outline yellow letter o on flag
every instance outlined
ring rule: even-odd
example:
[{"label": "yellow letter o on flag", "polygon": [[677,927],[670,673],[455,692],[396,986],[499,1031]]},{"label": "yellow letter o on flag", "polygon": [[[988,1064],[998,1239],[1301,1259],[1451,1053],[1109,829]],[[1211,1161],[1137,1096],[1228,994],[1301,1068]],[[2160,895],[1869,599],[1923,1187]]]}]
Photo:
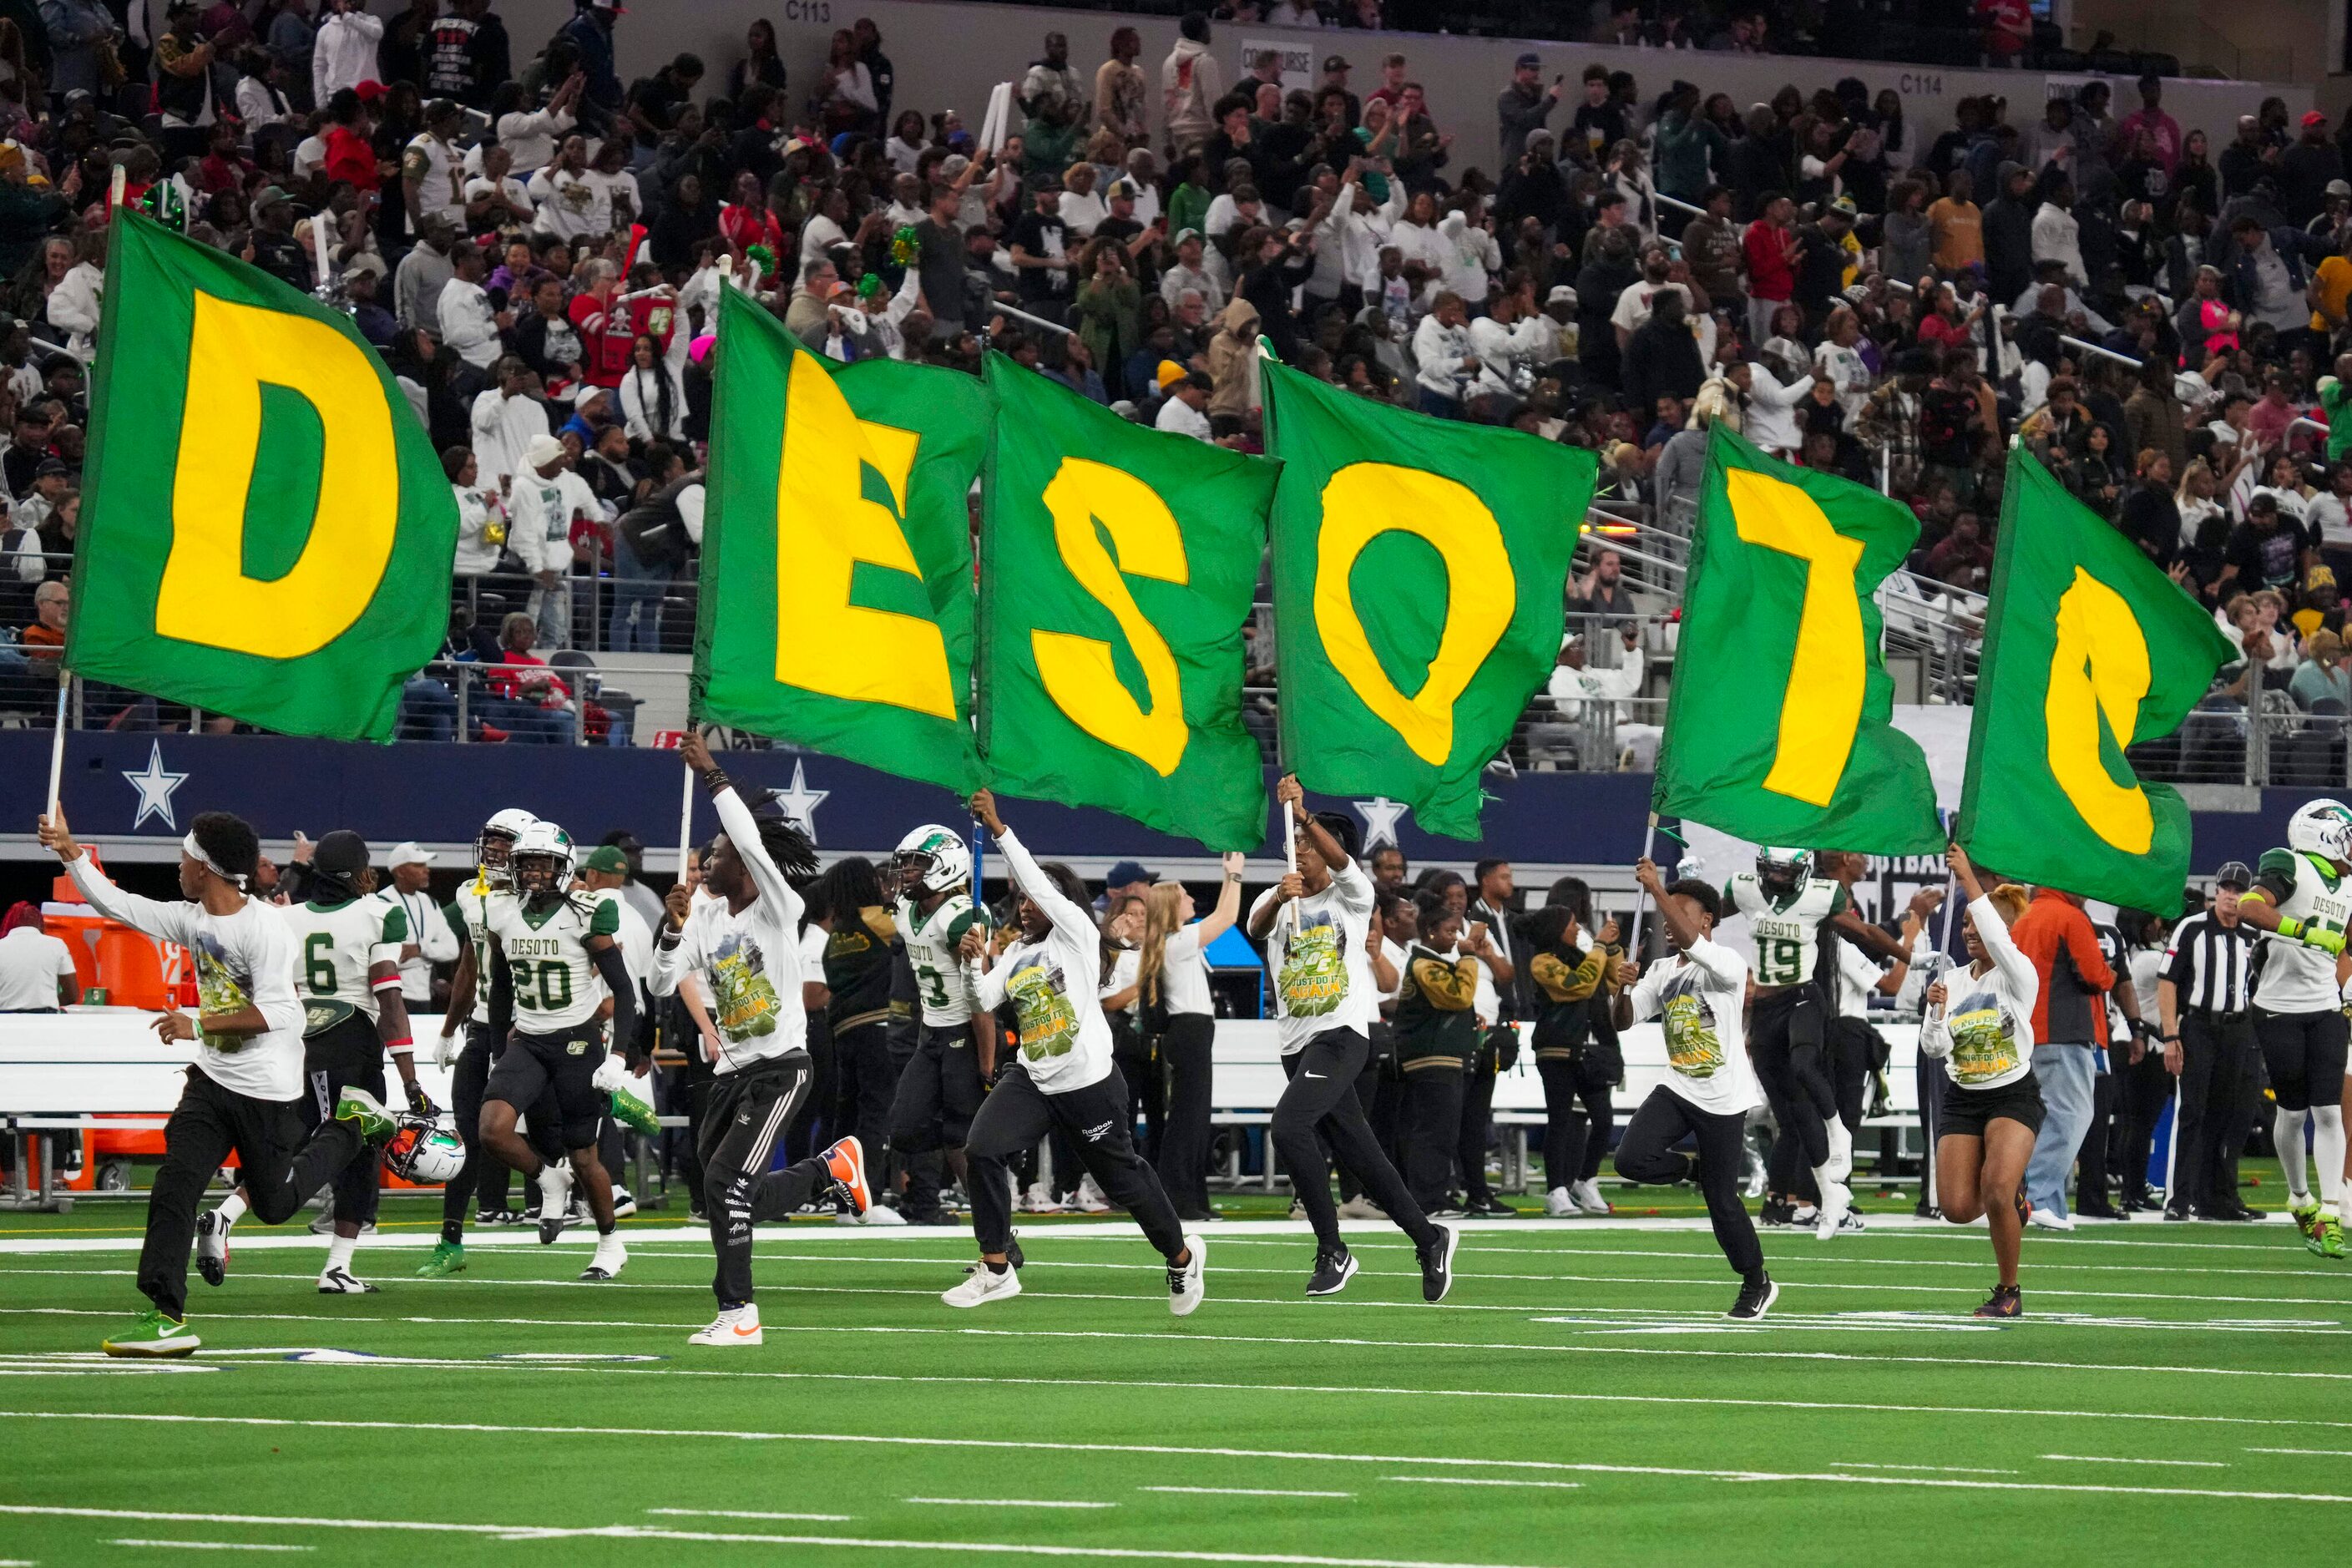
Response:
[{"label": "yellow letter o on flag", "polygon": [[[1065,458],[1044,492],[1060,558],[1080,585],[1112,615],[1141,668],[1151,706],[1147,713],[1116,675],[1111,644],[1097,638],[1033,628],[1032,647],[1043,686],[1058,707],[1088,735],[1141,759],[1163,778],[1176,772],[1191,736],[1182,713],[1181,671],[1162,635],[1139,611],[1122,574],[1181,584],[1189,582],[1189,566],[1181,529],[1160,494],[1128,471],[1083,458]],[[1119,552],[1115,563],[1095,530],[1098,520]]]},{"label": "yellow letter o on flag", "polygon": [[[1725,470],[1727,495],[1740,540],[1802,560],[1807,573],[1788,690],[1783,699],[1773,764],[1763,782],[1764,789],[1821,807],[1830,805],[1849,760],[1860,723],[1865,692],[1867,651],[1853,574],[1864,546],[1838,533],[1816,500],[1801,488],[1765,474],[1737,468]],[[1796,670],[1806,672],[1801,700],[1793,678]]]},{"label": "yellow letter o on flag", "polygon": [[[1314,602],[1315,623],[1329,660],[1371,711],[1397,731],[1413,754],[1433,766],[1444,766],[1453,752],[1454,705],[1508,627],[1516,607],[1516,579],[1499,524],[1473,490],[1457,481],[1421,469],[1378,462],[1359,462],[1339,468],[1324,486]],[[1353,601],[1349,577],[1355,562],[1376,537],[1391,530],[1412,533],[1435,548],[1444,563],[1447,604],[1440,641],[1420,688],[1409,697],[1389,680]]]},{"label": "yellow letter o on flag", "polygon": [[[172,543],[159,588],[154,626],[160,636],[269,658],[295,659],[316,652],[349,629],[368,607],[391,560],[398,523],[400,484],[393,425],[380,378],[365,352],[324,322],[196,293],[188,361],[189,396],[184,412],[173,481]],[[248,495],[261,434],[264,380],[297,392],[312,405],[323,431],[321,471],[312,526],[295,565],[274,581],[248,577],[242,566]]]},{"label": "yellow letter o on flag", "polygon": [[2120,749],[2128,745],[2136,729],[2137,708],[2151,684],[2151,665],[2145,635],[2124,597],[2077,565],[2074,583],[2060,598],[2056,619],[2056,641],[2045,697],[2047,758],[2053,778],[2100,839],[2126,854],[2147,854],[2153,843],[2153,811],[2139,785],[2117,784],[2101,757],[2101,718]]}]

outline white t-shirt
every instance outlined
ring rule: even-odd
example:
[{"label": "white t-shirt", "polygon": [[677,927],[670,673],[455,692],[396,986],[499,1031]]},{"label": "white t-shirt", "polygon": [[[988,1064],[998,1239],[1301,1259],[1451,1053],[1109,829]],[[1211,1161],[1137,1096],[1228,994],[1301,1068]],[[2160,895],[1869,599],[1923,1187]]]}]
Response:
[{"label": "white t-shirt", "polygon": [[[739,915],[717,896],[697,899],[677,944],[658,947],[649,985],[656,995],[675,994],[683,977],[691,974],[704,981],[721,1054],[714,1068],[719,1075],[805,1048],[807,1020],[801,995],[808,949],[800,928],[804,903],[761,846],[753,816],[731,787],[715,801],[722,826],[761,892]],[[827,932],[811,925],[818,970]]]},{"label": "white t-shirt", "polygon": [[58,979],[74,977],[78,973],[69,949],[64,941],[26,924],[0,938],[0,1012],[48,1011],[59,1005]]},{"label": "white t-shirt", "polygon": [[1013,833],[1008,830],[996,836],[1016,884],[1052,921],[1052,929],[1041,941],[1016,941],[975,983],[976,1005],[991,1012],[1010,998],[1019,1013],[1019,1058],[1037,1089],[1054,1094],[1087,1087],[1108,1077],[1112,1067],[1110,1033],[1100,1005],[1100,938],[1090,910],[1066,898],[1043,873]]},{"label": "white t-shirt", "polygon": [[1741,1114],[1764,1103],[1746,1047],[1742,1013],[1748,975],[1747,964],[1737,952],[1704,937],[1684,953],[1653,964],[1639,979],[1630,998],[1634,1018],[1661,1017],[1672,1074],[1662,1086],[1703,1110],[1720,1115]]},{"label": "white t-shirt", "polygon": [[1166,1011],[1171,1015],[1213,1015],[1207,963],[1197,921],[1171,934],[1164,946],[1160,981]]},{"label": "white t-shirt", "polygon": [[[1274,975],[1282,1054],[1291,1056],[1325,1030],[1344,1029],[1366,1036],[1377,1015],[1377,998],[1366,951],[1367,933],[1376,903],[1374,887],[1359,857],[1337,872],[1324,890],[1296,900],[1296,931],[1290,908],[1276,911],[1265,946],[1265,960]],[[1253,905],[1252,919],[1276,897],[1276,889],[1269,889]]]},{"label": "white t-shirt", "polygon": [[257,1099],[289,1103],[304,1094],[303,1007],[296,988],[296,946],[278,909],[250,898],[231,914],[215,915],[191,901],[163,902],[123,891],[102,874],[86,854],[68,863],[67,870],[85,900],[99,913],[148,934],[189,948],[197,970],[199,1030],[205,1017],[257,1008],[268,1027],[257,1035],[236,1037],[198,1034],[195,1065],[223,1088]]}]

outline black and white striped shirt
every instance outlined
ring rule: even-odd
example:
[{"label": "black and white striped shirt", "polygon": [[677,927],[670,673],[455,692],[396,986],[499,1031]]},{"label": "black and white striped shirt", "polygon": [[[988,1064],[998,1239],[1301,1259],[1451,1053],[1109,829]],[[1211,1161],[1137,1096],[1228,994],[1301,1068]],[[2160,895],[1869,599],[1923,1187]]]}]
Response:
[{"label": "black and white striped shirt", "polygon": [[2244,922],[2225,926],[2210,910],[2186,918],[2174,929],[2162,975],[2174,983],[2178,1005],[2183,1011],[2242,1013],[2250,1006],[2252,957],[2257,933]]}]

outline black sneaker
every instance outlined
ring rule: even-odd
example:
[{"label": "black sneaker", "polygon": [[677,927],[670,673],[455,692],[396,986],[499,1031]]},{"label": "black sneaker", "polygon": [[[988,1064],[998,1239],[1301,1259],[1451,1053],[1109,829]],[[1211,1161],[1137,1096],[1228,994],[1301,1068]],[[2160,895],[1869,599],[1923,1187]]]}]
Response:
[{"label": "black sneaker", "polygon": [[1490,1194],[1465,1205],[1469,1215],[1479,1217],[1517,1217],[1518,1211],[1494,1195]]},{"label": "black sneaker", "polygon": [[1778,1287],[1768,1273],[1760,1273],[1755,1280],[1744,1283],[1733,1306],[1726,1314],[1727,1318],[1736,1321],[1751,1321],[1762,1319],[1777,1299]]},{"label": "black sneaker", "polygon": [[1310,1296],[1337,1295],[1358,1272],[1359,1263],[1344,1245],[1334,1252],[1318,1252],[1313,1275],[1306,1292]]},{"label": "black sneaker", "polygon": [[1998,1285],[1986,1301],[1974,1310],[1973,1316],[1978,1318],[2011,1319],[2022,1316],[2021,1294],[2019,1287],[2014,1285]]},{"label": "black sneaker", "polygon": [[1442,1301],[1450,1290],[1453,1280],[1452,1266],[1460,1234],[1456,1228],[1437,1225],[1438,1237],[1415,1249],[1422,1268],[1424,1300],[1431,1303]]},{"label": "black sneaker", "polygon": [[1782,1227],[1790,1226],[1794,1205],[1786,1200],[1768,1196],[1760,1205],[1759,1218],[1760,1224],[1769,1227]]},{"label": "black sneaker", "polygon": [[2167,1205],[2162,1211],[2162,1219],[2168,1222],[2185,1222],[2201,1218],[2201,1214],[2192,1205],[2176,1203]]}]

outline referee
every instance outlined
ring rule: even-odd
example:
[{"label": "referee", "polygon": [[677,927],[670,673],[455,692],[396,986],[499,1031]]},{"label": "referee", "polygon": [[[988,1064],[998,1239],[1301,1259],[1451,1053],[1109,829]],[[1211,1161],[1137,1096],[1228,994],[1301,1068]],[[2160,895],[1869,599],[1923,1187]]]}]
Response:
[{"label": "referee", "polygon": [[2217,872],[2210,907],[2182,920],[2174,931],[2157,992],[2165,1065],[2180,1080],[2175,1144],[2165,1220],[2237,1217],[2237,1193],[2220,1191],[2220,1179],[2230,1168],[2231,1141],[2242,1136],[2258,1087],[2256,1043],[2251,1016],[2252,965],[2256,932],[2239,919],[2239,898],[2253,882],[2244,863],[2231,860]]}]

